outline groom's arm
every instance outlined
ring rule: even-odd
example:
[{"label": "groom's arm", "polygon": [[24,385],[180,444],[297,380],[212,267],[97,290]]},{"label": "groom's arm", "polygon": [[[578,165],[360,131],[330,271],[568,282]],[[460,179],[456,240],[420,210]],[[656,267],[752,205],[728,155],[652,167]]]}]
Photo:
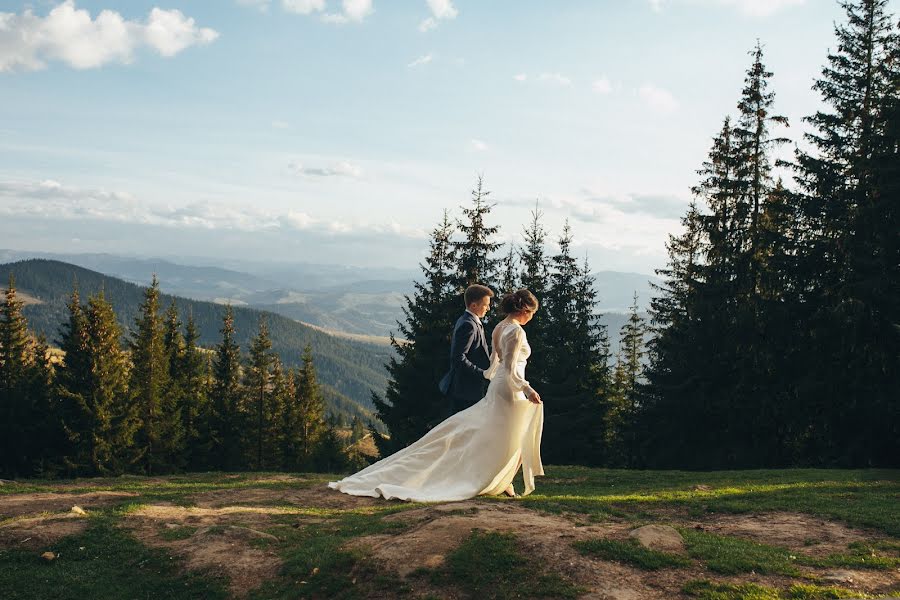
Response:
[{"label": "groom's arm", "polygon": [[478,332],[475,325],[471,321],[465,320],[454,331],[453,338],[451,344],[451,359],[458,369],[462,369],[469,372],[476,377],[484,377],[484,370],[473,363],[468,359],[467,354],[471,347],[478,341]]}]

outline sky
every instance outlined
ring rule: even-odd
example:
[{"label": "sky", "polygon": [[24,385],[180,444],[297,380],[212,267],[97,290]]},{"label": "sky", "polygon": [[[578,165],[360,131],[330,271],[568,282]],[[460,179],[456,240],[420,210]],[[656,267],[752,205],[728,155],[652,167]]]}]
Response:
[{"label": "sky", "polygon": [[[834,43],[834,22],[843,22],[843,12],[834,0],[402,0],[223,0],[151,2],[0,0],[0,248],[57,252],[100,252],[210,261],[235,259],[410,268],[427,255],[429,235],[447,209],[457,219],[481,175],[502,242],[518,244],[537,204],[552,241],[568,219],[578,255],[588,257],[592,269],[649,273],[665,265],[667,235],[678,232],[699,168],[725,115],[734,114],[753,45],[762,42],[779,113],[789,117],[791,128],[777,132],[800,142],[804,118],[820,106],[811,86]],[[896,15],[900,0],[888,5]]]}]

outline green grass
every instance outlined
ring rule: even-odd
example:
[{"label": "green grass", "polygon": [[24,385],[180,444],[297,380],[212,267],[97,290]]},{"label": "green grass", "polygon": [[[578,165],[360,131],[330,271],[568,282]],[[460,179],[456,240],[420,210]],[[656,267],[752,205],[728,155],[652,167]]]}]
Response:
[{"label": "green grass", "polygon": [[[754,573],[796,576],[801,575],[797,565],[822,568],[861,568],[887,570],[900,566],[900,558],[878,554],[872,546],[858,543],[850,545],[848,554],[833,554],[826,557],[814,557],[799,553],[793,554],[789,549],[777,546],[764,544],[732,536],[725,536],[687,529],[680,529],[690,556],[702,560],[712,571],[724,574]],[[892,547],[890,542],[882,546]]]},{"label": "green grass", "polygon": [[704,580],[695,580],[687,583],[683,588],[684,593],[702,600],[780,600],[780,596],[777,590],[750,583],[740,584],[716,583]]},{"label": "green grass", "polygon": [[574,598],[585,592],[555,573],[549,573],[538,559],[524,556],[519,550],[519,543],[514,534],[482,531],[475,528],[462,544],[447,556],[445,564],[441,569],[429,572],[419,572],[419,576],[428,574],[433,585],[460,588],[468,597],[491,600],[503,600],[521,598]]},{"label": "green grass", "polygon": [[249,595],[251,599],[333,598],[338,599],[359,599],[388,594],[402,596],[409,592],[409,586],[391,574],[382,572],[361,550],[347,550],[341,547],[352,538],[382,533],[398,533],[407,527],[401,522],[383,520],[386,515],[418,506],[414,504],[386,504],[373,509],[344,511],[320,523],[304,523],[295,516],[285,515],[273,517],[275,524],[265,530],[280,538],[278,543],[273,542],[271,547],[278,551],[284,563],[278,578],[267,582]]},{"label": "green grass", "polygon": [[686,567],[692,563],[686,558],[675,554],[657,551],[643,547],[634,540],[623,541],[606,539],[593,539],[573,543],[574,547],[582,554],[599,557],[606,560],[621,562],[646,570],[655,570],[666,568]]},{"label": "green grass", "polygon": [[598,515],[602,518],[633,516],[642,512],[650,515],[659,510],[680,509],[695,517],[711,512],[729,512],[734,513],[780,511],[800,512],[843,521],[854,526],[872,527],[894,536],[900,536],[900,520],[895,509],[897,496],[900,492],[900,470],[841,470],[807,469],[704,472],[615,470],[568,466],[551,466],[546,469],[547,477],[539,480],[536,492],[521,501],[526,506],[554,513],[567,512]]},{"label": "green grass", "polygon": [[811,584],[797,584],[790,587],[784,597],[791,600],[826,600],[848,598],[873,598],[873,596],[863,593],[836,587],[824,587]]},{"label": "green grass", "polygon": [[49,598],[60,600],[80,600],[88,598],[99,600],[118,600],[124,598],[166,598],[166,600],[228,598],[223,581],[197,574],[185,575],[179,572],[178,563],[163,551],[148,549],[114,525],[114,519],[106,515],[90,516],[91,523],[83,533],[64,538],[48,547],[58,554],[58,558],[50,563],[43,562],[38,551],[13,549],[0,550],[0,589],[5,600],[41,600]]},{"label": "green grass", "polygon": [[783,548],[759,543],[735,537],[717,535],[683,528],[679,530],[684,539],[689,555],[704,562],[710,570],[723,574],[755,573],[797,576],[801,574],[796,565],[796,557]]},{"label": "green grass", "polygon": [[796,584],[782,591],[772,588],[749,583],[745,584],[737,584],[714,582],[703,580],[694,580],[686,584],[682,590],[687,594],[705,600],[823,600],[861,598],[874,598],[874,596],[838,587],[825,587],[809,584]]},{"label": "green grass", "polygon": [[175,528],[162,527],[159,532],[160,538],[167,541],[174,541],[186,539],[192,536],[197,531],[198,527],[188,526],[183,526]]}]

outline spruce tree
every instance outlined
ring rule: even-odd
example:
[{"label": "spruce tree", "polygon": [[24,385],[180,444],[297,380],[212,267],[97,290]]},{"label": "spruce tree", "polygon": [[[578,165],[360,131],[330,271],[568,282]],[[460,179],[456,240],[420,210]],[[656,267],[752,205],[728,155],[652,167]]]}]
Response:
[{"label": "spruce tree", "polygon": [[140,424],[140,406],[132,401],[128,391],[128,358],[122,347],[122,332],[112,307],[102,291],[90,297],[85,315],[86,344],[84,348],[74,346],[74,353],[85,353],[84,357],[65,355],[74,364],[84,361],[88,368],[86,386],[82,393],[67,397],[75,401],[78,414],[74,422],[79,428],[74,439],[75,446],[71,465],[82,475],[118,475],[131,468],[142,456],[135,448],[135,436]]},{"label": "spruce tree", "polygon": [[604,431],[603,417],[605,411],[599,375],[605,370],[606,357],[602,345],[604,337],[595,311],[596,297],[589,272],[580,268],[571,248],[574,239],[567,221],[558,242],[559,251],[551,259],[550,286],[546,293],[547,347],[548,361],[544,389],[537,390],[548,400],[545,404],[544,446],[548,461],[560,464],[596,464],[602,459]]},{"label": "spruce tree", "polygon": [[209,396],[211,388],[211,370],[208,357],[198,345],[199,333],[191,313],[185,326],[184,347],[177,359],[178,363],[176,370],[180,391],[180,404],[178,412],[182,420],[181,428],[184,432],[184,462],[187,469],[198,470],[212,467],[214,463],[212,455],[213,441],[211,428],[213,419],[212,408]]},{"label": "spruce tree", "polygon": [[304,350],[301,367],[297,373],[295,386],[298,433],[297,462],[306,469],[313,467],[315,453],[326,429],[325,416],[325,407],[317,377],[310,345],[307,345]]},{"label": "spruce tree", "polygon": [[223,316],[222,341],[217,345],[213,366],[211,429],[212,440],[211,449],[217,467],[226,470],[236,470],[244,467],[242,441],[242,433],[246,424],[242,406],[243,394],[241,379],[240,349],[235,341],[234,318],[232,306],[227,305]]},{"label": "spruce tree", "polygon": [[533,351],[528,361],[528,377],[534,388],[540,390],[546,379],[550,342],[547,338],[548,311],[546,294],[549,285],[548,260],[546,256],[546,243],[547,233],[542,224],[543,215],[537,204],[531,214],[531,221],[524,229],[524,243],[520,253],[520,262],[522,270],[520,276],[521,286],[534,294],[542,306],[534,315],[528,326],[528,339]]},{"label": "spruce tree", "polygon": [[465,288],[473,284],[482,284],[497,290],[501,260],[494,256],[502,244],[493,240],[499,231],[499,227],[487,225],[487,219],[493,207],[487,200],[490,192],[483,189],[483,178],[479,176],[475,188],[471,191],[472,203],[470,207],[462,207],[464,218],[457,220],[457,228],[462,236],[461,240],[453,242],[455,250],[460,299]]},{"label": "spruce tree", "polygon": [[131,336],[130,348],[131,352],[130,391],[140,413],[140,425],[136,438],[136,446],[142,457],[143,471],[148,474],[170,471],[175,457],[173,452],[178,446],[180,428],[173,432],[170,427],[172,406],[167,401],[166,394],[170,389],[170,366],[165,344],[165,327],[160,314],[159,282],[154,274],[150,288],[145,288],[144,297]]},{"label": "spruce tree", "polygon": [[896,391],[898,384],[900,333],[896,328],[899,300],[897,278],[897,177],[896,114],[892,138],[891,115],[900,94],[897,76],[898,31],[895,17],[886,12],[887,0],[842,1],[847,17],[846,23],[836,25],[837,50],[828,56],[828,63],[813,88],[821,94],[825,108],[806,119],[814,130],[805,136],[813,151],[796,153],[797,179],[802,188],[800,213],[803,222],[799,261],[806,284],[806,321],[801,382],[805,412],[813,419],[804,452],[809,461],[843,465],[897,464],[898,438]]},{"label": "spruce tree", "polygon": [[454,227],[445,211],[442,220],[431,233],[430,252],[421,268],[423,279],[414,283],[414,295],[406,297],[405,322],[398,322],[400,337],[391,336],[394,351],[386,367],[390,376],[384,400],[373,393],[373,401],[378,419],[387,426],[390,436],[385,436],[371,429],[379,453],[385,457],[415,441],[446,416],[450,407],[438,388],[438,383],[449,367],[449,346],[453,323],[462,309],[462,302],[457,295],[458,290],[455,272],[457,261],[453,239]]},{"label": "spruce tree", "polygon": [[75,454],[75,448],[87,434],[90,425],[88,415],[80,409],[88,397],[91,383],[90,355],[88,350],[89,334],[86,314],[81,302],[76,281],[71,296],[67,303],[68,318],[60,330],[59,345],[63,353],[63,360],[56,370],[56,379],[54,388],[55,402],[58,409],[58,423],[65,435],[64,450],[59,453],[60,461],[68,476],[73,476],[77,468]]},{"label": "spruce tree", "polygon": [[32,440],[29,429],[33,418],[33,400],[28,392],[29,376],[32,366],[33,352],[25,318],[22,313],[24,302],[17,297],[14,275],[10,273],[4,302],[0,306],[0,472],[10,477],[28,474],[30,468],[28,464],[28,453]]},{"label": "spruce tree", "polygon": [[285,463],[285,433],[284,429],[285,413],[289,404],[293,403],[294,395],[292,380],[286,372],[278,356],[274,354],[272,363],[271,380],[271,392],[268,396],[265,412],[268,416],[263,432],[263,447],[269,450],[263,456],[263,469],[284,469],[289,467]]},{"label": "spruce tree", "polygon": [[249,420],[247,431],[249,438],[249,447],[255,449],[255,470],[261,470],[263,462],[263,447],[268,424],[272,417],[267,410],[270,404],[273,357],[271,350],[272,346],[265,318],[261,316],[258,327],[258,334],[252,339],[249,352],[250,360],[245,376],[246,395],[248,400]]}]

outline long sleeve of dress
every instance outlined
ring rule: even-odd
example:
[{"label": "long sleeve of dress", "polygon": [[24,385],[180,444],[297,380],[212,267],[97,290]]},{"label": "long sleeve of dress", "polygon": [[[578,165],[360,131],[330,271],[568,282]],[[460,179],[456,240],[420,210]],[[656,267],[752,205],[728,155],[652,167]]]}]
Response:
[{"label": "long sleeve of dress", "polygon": [[518,367],[521,352],[526,340],[526,336],[524,330],[519,326],[510,326],[508,330],[503,332],[501,336],[500,361],[509,371],[509,379],[514,391],[520,391],[524,392],[526,396],[530,396],[534,391],[530,386],[528,381],[524,378],[524,374],[519,372]]}]

